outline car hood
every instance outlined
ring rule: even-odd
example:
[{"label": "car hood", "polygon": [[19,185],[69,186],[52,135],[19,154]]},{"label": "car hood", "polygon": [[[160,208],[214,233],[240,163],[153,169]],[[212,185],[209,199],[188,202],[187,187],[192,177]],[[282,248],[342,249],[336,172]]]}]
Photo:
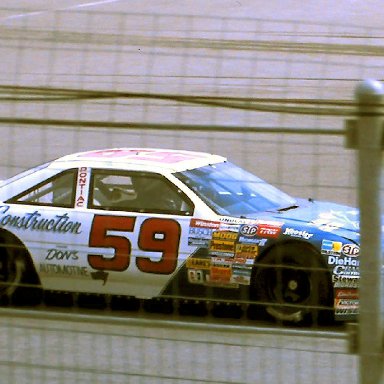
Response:
[{"label": "car hood", "polygon": [[359,237],[359,210],[355,208],[334,203],[328,202],[320,202],[314,201],[298,200],[298,205],[287,210],[280,211],[273,215],[273,218],[283,221],[288,224],[303,226],[307,225],[318,228],[320,230],[333,233],[340,236],[357,241]]}]

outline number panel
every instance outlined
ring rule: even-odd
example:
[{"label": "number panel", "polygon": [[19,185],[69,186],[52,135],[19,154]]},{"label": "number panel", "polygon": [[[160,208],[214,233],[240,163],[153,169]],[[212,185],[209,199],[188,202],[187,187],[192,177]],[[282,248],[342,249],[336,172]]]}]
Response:
[{"label": "number panel", "polygon": [[[114,249],[114,257],[107,257],[97,254],[88,254],[88,263],[92,268],[97,270],[122,272],[128,269],[132,255],[132,245],[130,240],[126,236],[113,233],[110,231],[119,232],[134,232],[136,221],[136,217],[127,217],[100,215],[96,215],[93,220],[90,234],[89,243],[89,247],[110,248]],[[156,218],[147,218],[141,225],[137,243],[138,248],[143,251],[161,253],[161,257],[159,261],[154,261],[146,257],[136,257],[136,265],[139,271],[146,273],[157,274],[172,274],[177,268],[181,230],[180,224],[176,220]]]}]

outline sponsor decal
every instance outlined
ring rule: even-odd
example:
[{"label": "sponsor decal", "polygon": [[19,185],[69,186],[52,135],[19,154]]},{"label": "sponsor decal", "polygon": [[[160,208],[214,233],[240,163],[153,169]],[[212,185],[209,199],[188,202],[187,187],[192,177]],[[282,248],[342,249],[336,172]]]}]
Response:
[{"label": "sponsor decal", "polygon": [[244,285],[250,285],[250,282],[251,278],[249,274],[249,276],[241,275],[235,274],[237,275],[232,275],[232,277],[231,281],[234,283]]},{"label": "sponsor decal", "polygon": [[87,183],[88,175],[88,168],[86,167],[81,167],[79,170],[78,174],[77,183],[77,187],[75,203],[76,207],[84,207],[85,203],[85,195],[84,191],[86,187]]},{"label": "sponsor decal", "polygon": [[335,298],[338,299],[347,299],[345,298],[352,299],[359,299],[358,290],[354,289],[336,289],[335,292]]},{"label": "sponsor decal", "polygon": [[218,230],[220,226],[220,222],[204,220],[200,219],[191,219],[190,224],[191,227],[202,228],[206,228],[214,230]]},{"label": "sponsor decal", "polygon": [[225,231],[234,232],[238,233],[240,229],[240,226],[238,224],[234,224],[220,223],[220,231]]},{"label": "sponsor decal", "polygon": [[249,259],[248,259],[245,257],[240,257],[235,255],[235,257],[233,259],[233,263],[241,264],[245,264]]},{"label": "sponsor decal", "polygon": [[257,234],[258,227],[259,226],[250,224],[240,225],[240,231],[239,229],[240,235],[241,235],[245,237],[250,237],[252,238],[256,236]]},{"label": "sponsor decal", "polygon": [[335,308],[335,315],[339,316],[354,316],[359,314],[359,312],[358,308],[350,308],[346,309],[342,308]]},{"label": "sponsor decal", "polygon": [[265,246],[268,240],[269,239],[259,239],[248,237],[240,236],[238,240],[240,244],[241,243],[246,243],[258,245],[260,247],[261,247]]},{"label": "sponsor decal", "polygon": [[261,237],[273,238],[277,238],[279,235],[281,231],[281,225],[262,223],[263,224],[258,224],[257,229],[257,235]]},{"label": "sponsor decal", "polygon": [[233,260],[234,263],[241,264],[253,265],[253,259],[247,258],[248,257],[243,257],[235,256]]},{"label": "sponsor decal", "polygon": [[335,288],[359,288],[359,278],[353,276],[333,275],[332,276],[332,282]]},{"label": "sponsor decal", "polygon": [[297,238],[302,238],[308,240],[313,237],[314,233],[310,233],[305,230],[300,230],[288,227],[284,229],[283,235],[285,235]]},{"label": "sponsor decal", "polygon": [[242,265],[253,266],[254,262],[254,259],[250,258],[241,257],[235,256],[234,260],[233,258],[233,263],[239,264]]},{"label": "sponsor decal", "polygon": [[353,257],[346,257],[332,256],[328,256],[328,264],[331,265],[351,266],[359,267],[359,260]]},{"label": "sponsor decal", "polygon": [[251,244],[247,244],[238,243],[235,247],[235,257],[236,259],[240,258],[249,259],[254,259],[258,254],[258,245]]},{"label": "sponsor decal", "polygon": [[236,264],[232,265],[232,273],[234,274],[248,276],[248,275],[250,276],[252,272],[252,268],[244,265],[243,265]]},{"label": "sponsor decal", "polygon": [[355,244],[345,244],[344,246],[343,244],[342,251],[341,249],[342,254],[353,257],[355,257],[359,256],[360,250],[359,246]]},{"label": "sponsor decal", "polygon": [[212,237],[213,232],[219,229],[221,223],[212,221],[195,219],[191,219],[190,223],[188,239],[188,245],[204,246],[208,247],[210,241]]},{"label": "sponsor decal", "polygon": [[211,267],[210,276],[210,282],[212,282],[229,283],[232,275],[232,271],[230,267],[217,266],[213,266]]},{"label": "sponsor decal", "polygon": [[335,275],[354,276],[358,277],[360,275],[359,268],[360,267],[354,266],[350,266],[340,265],[336,265],[338,266],[334,267],[333,272]]},{"label": "sponsor decal", "polygon": [[357,299],[347,299],[343,298],[341,299],[335,299],[335,308],[338,309],[358,309],[359,305],[359,300]]},{"label": "sponsor decal", "polygon": [[233,265],[232,268],[232,276],[231,280],[232,282],[244,285],[250,285],[251,278],[252,268],[247,267],[240,265]]},{"label": "sponsor decal", "polygon": [[193,242],[191,241],[205,242],[210,240],[212,236],[212,230],[206,228],[190,227],[189,232],[189,243]]},{"label": "sponsor decal", "polygon": [[78,251],[74,250],[67,250],[53,249],[49,249],[45,258],[45,260],[78,260]]},{"label": "sponsor decal", "polygon": [[218,231],[213,233],[212,238],[214,240],[228,240],[235,241],[237,238],[237,234],[236,232],[226,231]]},{"label": "sponsor decal", "polygon": [[211,241],[209,251],[211,255],[225,256],[232,257],[234,254],[235,247],[235,243],[230,241]]},{"label": "sponsor decal", "polygon": [[213,257],[212,260],[212,265],[215,266],[219,266],[227,268],[230,268],[232,264],[232,260],[224,257]]},{"label": "sponsor decal", "polygon": [[87,267],[73,266],[69,265],[49,264],[40,264],[40,272],[46,274],[64,275],[67,276],[87,276],[89,275]]},{"label": "sponsor decal", "polygon": [[33,212],[20,215],[14,215],[8,212],[10,208],[9,206],[0,206],[0,226],[6,228],[14,228],[24,230],[47,232],[51,232],[59,234],[62,233],[81,234],[81,223],[76,221],[72,221],[67,213],[49,218],[44,217],[44,215],[37,210]]},{"label": "sponsor decal", "polygon": [[186,267],[189,269],[210,269],[211,265],[211,263],[210,259],[198,258],[191,258],[191,257],[186,260]]},{"label": "sponsor decal", "polygon": [[212,255],[232,257],[234,256],[237,233],[233,232],[225,231],[219,231],[213,233],[212,239],[210,243],[209,249],[209,253]]},{"label": "sponsor decal", "polygon": [[322,241],[321,252],[322,254],[329,255],[337,255],[335,256],[341,255],[342,245],[342,244],[343,243],[334,241],[323,239]]},{"label": "sponsor decal", "polygon": [[336,315],[355,315],[359,313],[359,298],[357,289],[335,289],[335,298],[334,302],[335,312]]},{"label": "sponsor decal", "polygon": [[190,269],[187,273],[188,278],[188,282],[194,284],[203,284],[204,282],[204,273],[202,270]]},{"label": "sponsor decal", "polygon": [[247,220],[242,218],[226,217],[221,217],[220,220],[222,223],[229,224],[233,224],[240,225],[245,223],[246,221]]}]

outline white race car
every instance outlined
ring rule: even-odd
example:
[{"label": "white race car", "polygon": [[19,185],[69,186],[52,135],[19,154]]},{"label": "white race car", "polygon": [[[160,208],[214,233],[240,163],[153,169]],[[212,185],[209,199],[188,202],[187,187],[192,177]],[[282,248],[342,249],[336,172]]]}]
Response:
[{"label": "white race car", "polygon": [[302,321],[307,315],[316,316],[327,309],[338,319],[354,318],[359,310],[357,293],[359,277],[358,212],[354,209],[334,204],[295,199],[231,163],[221,156],[197,152],[159,149],[117,148],[72,154],[26,171],[3,182],[0,187],[0,297],[3,303],[10,302],[15,295],[25,295],[35,287],[44,292],[49,291],[119,295],[143,299],[164,297],[168,298],[215,299],[238,303],[259,303],[261,309],[276,319],[287,321]]}]

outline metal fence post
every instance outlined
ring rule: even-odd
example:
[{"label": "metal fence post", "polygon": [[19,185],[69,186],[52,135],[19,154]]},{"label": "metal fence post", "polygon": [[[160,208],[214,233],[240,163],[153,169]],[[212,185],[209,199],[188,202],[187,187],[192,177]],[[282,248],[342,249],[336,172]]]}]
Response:
[{"label": "metal fence post", "polygon": [[356,87],[355,96],[358,107],[358,114],[357,121],[348,124],[347,137],[350,146],[358,150],[358,196],[360,212],[360,287],[359,291],[360,309],[358,335],[358,351],[360,358],[359,368],[360,372],[360,384],[376,384],[384,382],[383,351],[383,326],[381,306],[381,272],[382,264],[381,231],[382,226],[381,219],[382,215],[380,193],[382,166],[383,136],[383,114],[384,87],[380,82],[372,80],[365,80]]}]

